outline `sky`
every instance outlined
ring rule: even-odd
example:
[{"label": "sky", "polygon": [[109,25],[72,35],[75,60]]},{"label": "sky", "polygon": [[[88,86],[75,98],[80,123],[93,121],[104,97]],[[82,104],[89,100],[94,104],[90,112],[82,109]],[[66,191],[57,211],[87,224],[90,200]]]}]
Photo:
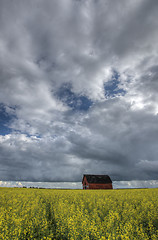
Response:
[{"label": "sky", "polygon": [[108,174],[113,181],[158,181],[158,14],[158,0],[115,0],[111,1],[107,0],[29,0],[25,1],[17,0],[0,0],[0,181],[58,182],[81,182],[83,174]]},{"label": "sky", "polygon": [[[82,189],[83,187],[81,181],[79,182],[38,182],[20,181],[0,181],[0,187],[18,188],[24,188],[22,187],[29,188],[40,188],[59,189]],[[148,188],[158,188],[158,181],[156,180],[133,180],[129,181],[113,181],[112,186],[113,184],[113,189],[125,189]]]}]

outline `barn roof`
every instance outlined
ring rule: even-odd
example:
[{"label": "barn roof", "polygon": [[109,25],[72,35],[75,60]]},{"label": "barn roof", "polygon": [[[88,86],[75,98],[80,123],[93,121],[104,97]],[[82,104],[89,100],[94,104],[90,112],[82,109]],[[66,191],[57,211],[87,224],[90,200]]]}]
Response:
[{"label": "barn roof", "polygon": [[[108,183],[112,183],[112,181],[108,175],[93,175],[87,174],[83,175],[83,179],[84,179],[85,176],[89,184],[90,183],[102,183],[107,184]],[[83,182],[83,181],[82,179],[82,184]]]}]

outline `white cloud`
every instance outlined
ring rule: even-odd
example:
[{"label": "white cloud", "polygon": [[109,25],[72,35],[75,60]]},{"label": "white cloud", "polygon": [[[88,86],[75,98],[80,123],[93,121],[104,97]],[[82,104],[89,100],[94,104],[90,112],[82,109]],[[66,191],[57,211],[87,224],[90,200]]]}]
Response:
[{"label": "white cloud", "polygon": [[[24,2],[18,1],[1,1],[0,6],[0,100],[9,116],[14,115],[10,122],[6,123],[11,128],[12,132],[5,136],[0,136],[1,149],[0,164],[2,168],[1,178],[5,179],[20,180],[28,179],[32,180],[60,180],[65,178],[69,181],[73,179],[78,180],[84,171],[97,172],[109,172],[116,179],[156,179],[154,167],[157,162],[157,145],[158,141],[157,126],[158,99],[157,95],[158,85],[158,68],[157,64],[158,56],[158,33],[157,29],[158,25],[157,16],[158,2],[154,0],[150,4],[147,0],[114,1],[115,5],[109,1],[66,1],[30,1]],[[85,96],[94,103],[87,111],[73,111],[58,95],[58,90],[66,83],[70,83],[74,96]],[[117,94],[105,98],[104,83],[110,82],[115,71],[118,75],[118,89],[125,91],[125,95]],[[140,160],[144,158],[147,162]]]}]

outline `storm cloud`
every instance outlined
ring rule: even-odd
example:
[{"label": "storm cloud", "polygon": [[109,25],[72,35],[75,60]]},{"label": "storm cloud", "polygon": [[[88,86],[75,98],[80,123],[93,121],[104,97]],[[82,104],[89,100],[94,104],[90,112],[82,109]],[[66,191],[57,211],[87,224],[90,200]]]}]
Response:
[{"label": "storm cloud", "polygon": [[158,1],[136,0],[122,0],[118,1],[94,0],[79,0],[39,1],[1,0],[0,5],[0,152],[0,180],[23,181],[58,181],[81,181],[83,173],[100,174],[109,174],[114,181],[137,180],[157,180],[158,166],[158,57]]}]

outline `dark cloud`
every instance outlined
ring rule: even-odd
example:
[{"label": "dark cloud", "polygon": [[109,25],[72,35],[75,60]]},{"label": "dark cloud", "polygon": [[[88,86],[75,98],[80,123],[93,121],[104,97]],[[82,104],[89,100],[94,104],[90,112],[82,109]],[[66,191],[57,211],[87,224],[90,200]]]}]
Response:
[{"label": "dark cloud", "polygon": [[83,173],[109,174],[113,180],[150,180],[157,179],[158,133],[157,129],[158,121],[157,115],[158,111],[157,96],[158,62],[158,19],[157,15],[158,5],[157,0],[150,2],[145,0],[115,1],[77,1],[73,0],[45,1],[21,1],[17,0],[7,1],[1,0],[0,5],[0,128],[0,179],[4,180],[53,181],[81,181]]}]

